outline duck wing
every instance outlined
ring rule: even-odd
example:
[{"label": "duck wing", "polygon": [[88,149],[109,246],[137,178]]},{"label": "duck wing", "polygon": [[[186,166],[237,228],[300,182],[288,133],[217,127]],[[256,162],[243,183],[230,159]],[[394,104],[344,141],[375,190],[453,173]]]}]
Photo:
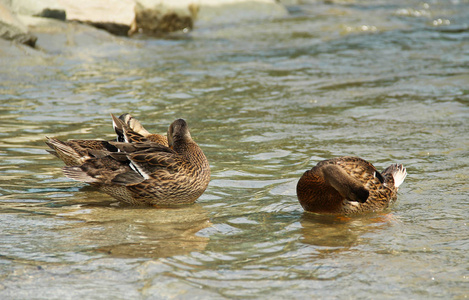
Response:
[{"label": "duck wing", "polygon": [[347,174],[358,180],[364,184],[371,180],[376,180],[381,183],[385,183],[385,179],[382,175],[372,164],[365,160],[358,157],[344,156],[346,157],[340,157],[321,162],[318,164],[335,164],[341,166]]},{"label": "duck wing", "polygon": [[148,142],[148,139],[146,138],[141,134],[135,131],[127,125],[126,120],[126,116],[131,116],[127,114],[122,115],[118,118],[112,114],[111,115],[111,116],[113,120],[113,127],[117,135],[117,142],[125,142],[129,143],[144,142]]},{"label": "duck wing", "polygon": [[103,150],[92,157],[88,157],[84,162],[79,165],[70,165],[63,168],[65,175],[70,178],[88,183],[103,184],[111,184],[126,185],[139,183],[149,178],[155,171],[163,169],[170,171],[172,170],[176,159],[180,161],[179,155],[170,148],[154,143],[137,143],[115,142],[109,142],[110,145],[116,149],[116,151],[112,151]]},{"label": "duck wing", "polygon": [[[128,164],[131,169],[140,175],[141,181],[148,179],[153,179],[164,174],[166,175],[180,172],[183,167],[186,163],[182,156],[170,148],[159,144],[150,142],[144,143],[131,143],[111,142],[120,152],[109,153],[109,156],[118,161]],[[131,174],[121,173],[113,179],[113,183],[125,185],[131,183],[135,183],[135,174]]]},{"label": "duck wing", "polygon": [[170,173],[177,172],[180,166],[183,161],[181,156],[173,150],[165,146],[154,143],[132,144],[138,151],[133,151],[126,146],[127,151],[111,154],[111,156],[119,160],[122,160],[123,156],[130,161],[130,166],[144,178],[147,179],[154,177],[154,173],[163,170]]},{"label": "duck wing", "polygon": [[[133,131],[144,137],[147,141],[153,142],[166,146],[168,146],[168,141],[166,136],[158,134],[153,134],[147,131],[140,122],[140,121],[135,118],[129,114],[125,113],[120,116],[119,119],[125,124]],[[123,141],[125,140],[120,140]],[[139,140],[142,141],[144,140]]]}]

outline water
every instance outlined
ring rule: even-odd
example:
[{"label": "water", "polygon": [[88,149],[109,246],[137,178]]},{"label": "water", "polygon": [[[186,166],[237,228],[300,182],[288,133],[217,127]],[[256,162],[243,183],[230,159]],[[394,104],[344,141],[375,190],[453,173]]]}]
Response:
[{"label": "water", "polygon": [[[2,42],[1,56],[0,121],[0,297],[7,299],[140,299],[268,298],[272,299],[339,298],[442,298],[465,299],[469,297],[468,238],[469,120],[469,3],[465,1],[393,1],[346,1],[329,4],[313,3],[290,7],[290,14],[285,18],[216,26],[205,23],[185,38],[172,40],[127,40],[89,32],[74,24],[72,37],[48,32],[39,33],[40,52]],[[44,135],[62,138],[112,138],[110,113],[132,112],[150,131],[163,133],[175,118],[186,118],[193,136],[210,160],[213,178],[205,194],[192,206],[174,209],[135,208],[117,205],[112,198],[65,178],[60,169],[62,163],[45,152]],[[394,162],[405,164],[409,174],[400,191],[398,204],[389,212],[350,218],[304,214],[295,196],[296,183],[302,173],[318,161],[343,155],[361,156],[382,169]]]}]

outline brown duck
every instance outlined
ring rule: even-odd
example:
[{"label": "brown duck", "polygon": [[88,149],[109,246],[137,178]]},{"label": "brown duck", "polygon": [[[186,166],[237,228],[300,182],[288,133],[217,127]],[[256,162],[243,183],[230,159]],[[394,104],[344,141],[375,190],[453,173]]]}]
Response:
[{"label": "brown duck", "polygon": [[130,204],[171,205],[189,204],[194,202],[200,197],[207,187],[210,179],[210,168],[207,160],[201,149],[192,139],[186,122],[182,119],[178,119],[171,124],[168,130],[168,147],[145,139],[138,140],[134,138],[142,135],[132,129],[127,125],[133,125],[124,118],[117,118],[113,117],[118,138],[124,142],[91,141],[75,140],[64,142],[54,138],[49,138],[46,142],[52,149],[51,153],[60,158],[68,165],[63,169],[66,176],[70,178],[88,183],[119,200]]},{"label": "brown duck", "polygon": [[350,157],[346,156],[319,162],[316,166],[304,173],[297,184],[297,195],[300,203],[305,211],[317,213],[344,214],[348,214],[383,211],[390,206],[396,201],[398,188],[402,183],[407,175],[406,170],[403,165],[397,164],[393,164],[380,173],[376,169],[372,164],[358,157]]}]

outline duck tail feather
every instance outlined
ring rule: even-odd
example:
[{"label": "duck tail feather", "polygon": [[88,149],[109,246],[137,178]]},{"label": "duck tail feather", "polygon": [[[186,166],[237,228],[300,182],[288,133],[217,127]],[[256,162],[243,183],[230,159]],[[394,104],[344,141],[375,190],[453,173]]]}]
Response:
[{"label": "duck tail feather", "polygon": [[394,184],[396,188],[400,186],[404,181],[407,175],[407,172],[405,167],[401,164],[393,164],[386,169],[381,173],[386,174],[391,174],[394,180]]},{"label": "duck tail feather", "polygon": [[100,182],[98,179],[94,178],[89,175],[79,167],[75,166],[69,166],[62,168],[65,175],[67,177],[75,180],[84,182],[89,183],[96,183]]},{"label": "duck tail feather", "polygon": [[[127,114],[127,115],[123,121],[130,129],[141,135],[145,137],[149,135],[151,135],[150,134],[137,119],[133,118],[131,115]],[[120,119],[122,117],[121,115]]]},{"label": "duck tail feather", "polygon": [[63,142],[55,138],[49,138],[45,143],[53,150],[46,150],[46,151],[62,160],[68,165],[73,164],[78,165],[82,164],[85,160],[89,159],[89,156],[84,156],[80,155],[77,151],[70,146]]},{"label": "duck tail feather", "polygon": [[116,141],[119,142],[125,142],[124,129],[125,124],[124,123],[121,119],[116,117],[112,114],[111,115],[113,122],[113,127],[117,136]]},{"label": "duck tail feather", "polygon": [[47,152],[52,155],[57,156],[55,157],[60,158],[56,151],[54,150],[48,150],[46,149]]}]

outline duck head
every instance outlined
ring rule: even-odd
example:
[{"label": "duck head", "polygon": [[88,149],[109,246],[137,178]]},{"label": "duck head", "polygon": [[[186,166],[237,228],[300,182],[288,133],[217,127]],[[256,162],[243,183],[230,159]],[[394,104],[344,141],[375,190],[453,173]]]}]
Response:
[{"label": "duck head", "polygon": [[168,130],[168,134],[167,135],[169,147],[173,147],[175,142],[177,141],[186,140],[191,140],[191,137],[187,123],[182,119],[176,119],[170,126]]}]

